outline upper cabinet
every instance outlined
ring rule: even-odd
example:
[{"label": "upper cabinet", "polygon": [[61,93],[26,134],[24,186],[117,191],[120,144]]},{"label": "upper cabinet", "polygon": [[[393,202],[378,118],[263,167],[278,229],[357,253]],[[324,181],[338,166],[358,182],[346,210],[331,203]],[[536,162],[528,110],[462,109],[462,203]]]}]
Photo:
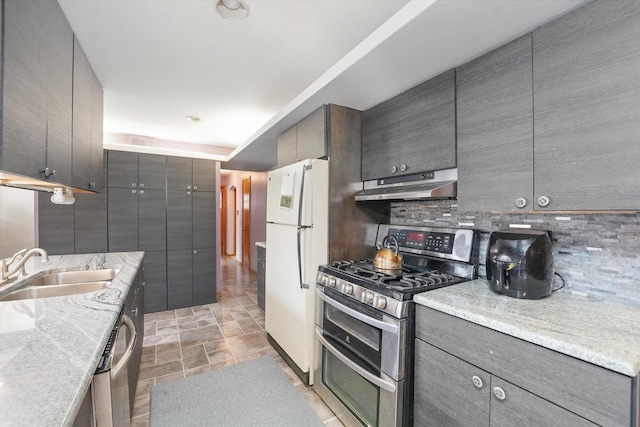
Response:
[{"label": "upper cabinet", "polygon": [[[0,170],[8,173],[41,180],[44,187],[59,185],[95,191],[99,190],[102,184],[102,89],[79,45],[74,42],[74,34],[56,0],[3,0],[2,5],[4,10],[2,48],[2,104],[0,154]],[[96,147],[92,152],[89,147],[92,143]]]},{"label": "upper cabinet", "polygon": [[518,211],[637,210],[640,206],[640,176],[637,171],[640,160],[640,55],[640,4],[633,1],[594,1],[538,29],[532,33],[458,68],[457,77],[458,176],[458,209],[469,211]]},{"label": "upper cabinet", "polygon": [[563,210],[616,209],[640,209],[640,87],[640,2],[630,1],[598,1],[590,3],[533,32],[533,90],[534,96],[535,170],[534,195],[537,209]]},{"label": "upper cabinet", "polygon": [[457,89],[458,199],[458,209],[471,211],[516,210],[518,201],[522,208],[531,210],[533,193],[533,105],[531,36],[527,35],[515,41],[458,68],[456,82]]},{"label": "upper cabinet", "polygon": [[100,191],[103,185],[102,169],[103,159],[102,129],[103,103],[103,93],[102,88],[78,40],[74,36],[73,91],[73,174],[72,183],[73,187],[94,191]]},{"label": "upper cabinet", "polygon": [[362,113],[362,180],[367,180],[456,167],[455,89],[455,71],[452,69]]},{"label": "upper cabinet", "polygon": [[2,130],[0,170],[32,178],[57,182],[71,183],[71,171],[73,33],[56,1],[5,0],[4,4],[3,71],[2,114]]},{"label": "upper cabinet", "polygon": [[328,148],[326,130],[326,113],[327,106],[322,106],[281,135],[278,139],[277,148],[277,167],[282,167],[305,159],[324,158],[328,157]]}]

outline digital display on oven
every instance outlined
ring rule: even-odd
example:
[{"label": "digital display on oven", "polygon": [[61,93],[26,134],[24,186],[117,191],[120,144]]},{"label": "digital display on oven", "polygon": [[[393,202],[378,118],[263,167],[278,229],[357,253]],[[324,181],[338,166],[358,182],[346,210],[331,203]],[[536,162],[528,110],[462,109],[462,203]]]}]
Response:
[{"label": "digital display on oven", "polygon": [[407,241],[414,242],[423,242],[424,240],[424,233],[418,232],[408,232],[406,238]]}]

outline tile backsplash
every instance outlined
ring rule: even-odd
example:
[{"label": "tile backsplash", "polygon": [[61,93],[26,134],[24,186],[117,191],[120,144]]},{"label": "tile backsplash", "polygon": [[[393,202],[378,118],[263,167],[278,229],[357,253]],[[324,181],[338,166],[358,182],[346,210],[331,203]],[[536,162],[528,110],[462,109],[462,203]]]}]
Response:
[{"label": "tile backsplash", "polygon": [[[484,265],[489,235],[492,231],[506,229],[513,225],[529,225],[534,229],[550,231],[552,239],[555,271],[563,277],[568,290],[608,299],[615,299],[640,304],[640,213],[630,214],[575,214],[571,213],[553,214],[532,214],[477,212],[458,212],[456,201],[451,200],[396,202],[391,203],[391,224],[424,225],[441,227],[473,228],[481,231],[480,275],[484,277],[485,272]],[[556,277],[556,288],[562,282]]]}]

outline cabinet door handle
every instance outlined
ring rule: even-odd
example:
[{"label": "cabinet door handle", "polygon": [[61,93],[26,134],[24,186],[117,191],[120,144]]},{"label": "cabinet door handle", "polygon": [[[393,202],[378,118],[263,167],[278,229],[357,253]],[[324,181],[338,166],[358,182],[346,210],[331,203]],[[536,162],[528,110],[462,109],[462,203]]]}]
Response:
[{"label": "cabinet door handle", "polygon": [[545,207],[549,205],[550,204],[550,200],[549,197],[545,196],[540,196],[539,198],[538,196],[537,202],[540,207]]},{"label": "cabinet door handle", "polygon": [[142,183],[140,183],[139,186],[140,188],[144,188],[144,184]]},{"label": "cabinet door handle", "polygon": [[136,183],[132,183],[131,185],[134,189],[137,185]]},{"label": "cabinet door handle", "polygon": [[199,252],[197,250],[193,250],[193,254],[197,254]]},{"label": "cabinet door handle", "polygon": [[396,166],[392,166],[391,169],[391,173],[395,173],[397,172],[397,168]]},{"label": "cabinet door handle", "polygon": [[136,194],[138,192],[136,190],[132,190],[131,192],[132,194]]},{"label": "cabinet door handle", "polygon": [[472,381],[475,387],[479,389],[481,389],[483,386],[483,382],[481,378],[477,376],[473,376],[472,379]]},{"label": "cabinet door handle", "polygon": [[402,172],[405,172],[407,170],[407,166],[406,164],[402,164],[400,168],[401,173]]},{"label": "cabinet door handle", "polygon": [[198,187],[197,186],[193,186],[193,190],[196,191],[197,191]]},{"label": "cabinet door handle", "polygon": [[185,188],[188,190],[191,190],[192,189],[191,185],[189,185]]},{"label": "cabinet door handle", "polygon": [[130,312],[132,313],[134,317],[137,317],[138,315],[138,308],[136,307],[135,309]]},{"label": "cabinet door handle", "polygon": [[525,198],[519,197],[521,198],[517,198],[515,202],[516,207],[520,208],[524,208],[527,204],[527,200]]},{"label": "cabinet door handle", "polygon": [[495,396],[498,400],[505,400],[506,396],[506,395],[505,391],[502,388],[498,387],[494,387],[493,390],[493,392]]},{"label": "cabinet door handle", "polygon": [[187,191],[186,194],[188,196],[192,195],[191,194],[191,191]]},{"label": "cabinet door handle", "polygon": [[139,193],[139,194],[143,195],[144,194],[144,190],[140,190]]},{"label": "cabinet door handle", "polygon": [[40,173],[44,174],[45,178],[46,177],[54,176],[56,172],[56,171],[49,168],[50,167],[45,167],[45,169],[40,171]]}]

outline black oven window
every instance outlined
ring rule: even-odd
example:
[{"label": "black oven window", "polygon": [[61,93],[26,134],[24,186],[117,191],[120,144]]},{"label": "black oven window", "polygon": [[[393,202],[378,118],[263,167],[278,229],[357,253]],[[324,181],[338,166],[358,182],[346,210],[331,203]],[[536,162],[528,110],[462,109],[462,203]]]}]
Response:
[{"label": "black oven window", "polygon": [[352,413],[366,425],[374,426],[378,426],[378,411],[380,392],[379,388],[362,377],[343,363],[324,347],[323,349],[323,376],[322,380],[325,385]]}]

